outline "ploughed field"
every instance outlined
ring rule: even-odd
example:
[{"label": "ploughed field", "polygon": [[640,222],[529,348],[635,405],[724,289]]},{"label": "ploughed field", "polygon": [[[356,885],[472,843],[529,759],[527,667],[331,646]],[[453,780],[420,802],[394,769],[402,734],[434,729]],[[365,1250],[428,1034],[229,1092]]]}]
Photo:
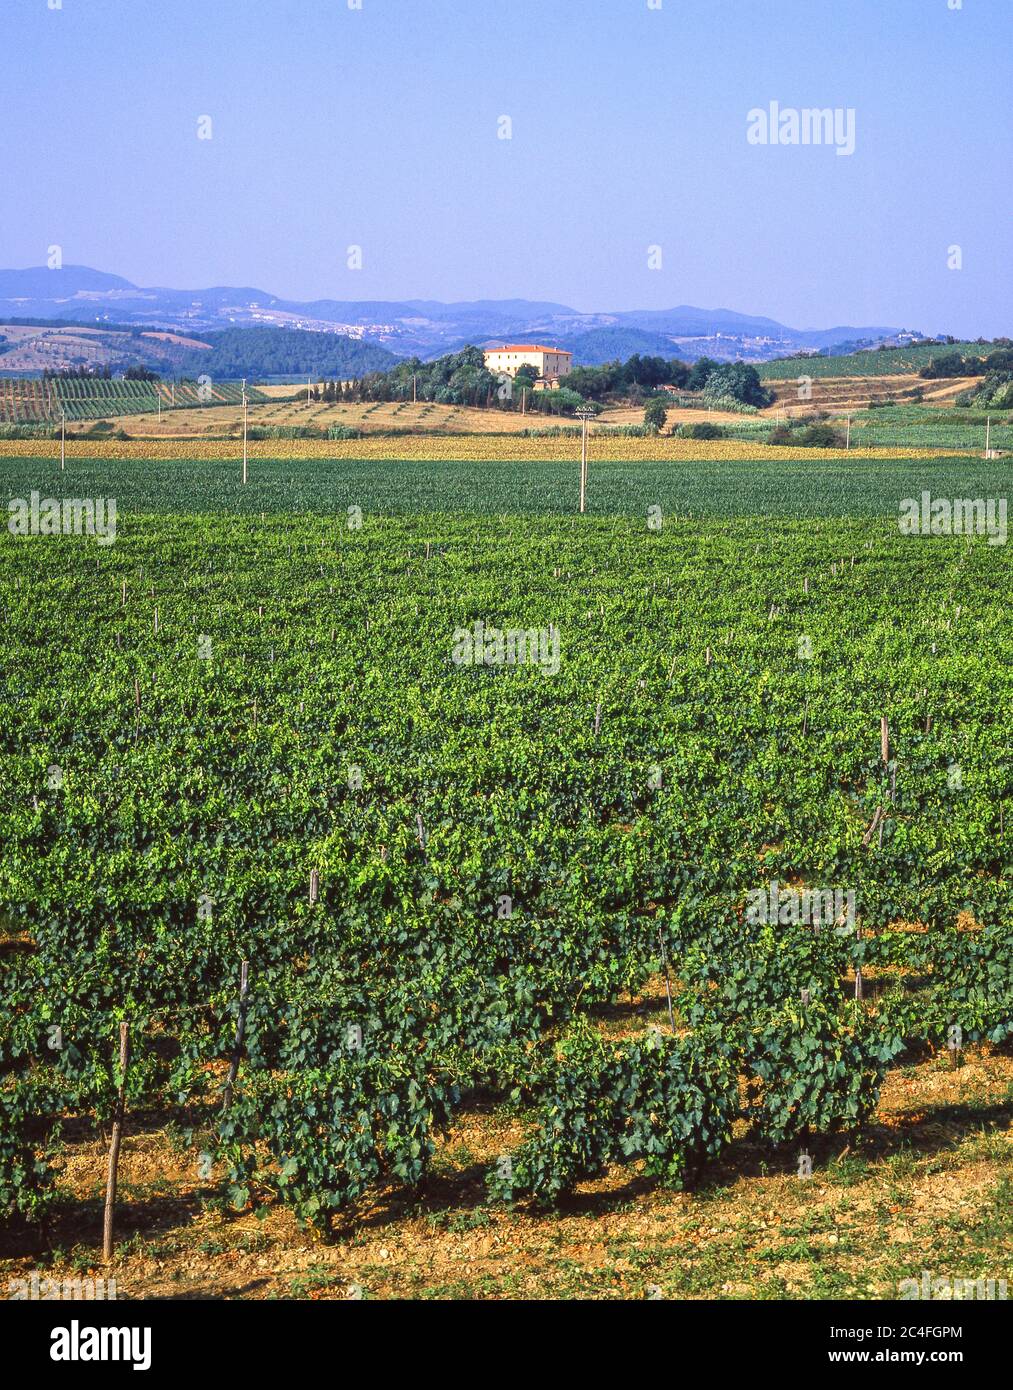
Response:
[{"label": "ploughed field", "polygon": [[[263,1296],[205,1263],[184,1227],[203,1225],[209,1260],[239,1246],[288,1295],[528,1293],[532,1258],[552,1296],[654,1291],[701,1296],[884,1296],[907,1265],[874,1267],[888,1226],[960,1249],[960,1274],[998,1273],[1009,1231],[1010,1035],[1013,1029],[1009,827],[1012,567],[1008,547],[984,536],[902,535],[897,520],[903,498],[1003,497],[1001,463],[974,459],[593,462],[587,516],[577,516],[575,463],[255,459],[244,488],[235,462],[32,458],[0,458],[0,498],[116,499],[115,537],[5,533],[0,548],[5,661],[0,679],[0,1252],[14,1269],[97,1259],[105,1134],[116,1098],[119,1023],[131,1029],[117,1273],[127,1291],[151,1292],[167,1259],[187,1291]],[[691,1278],[654,1225],[659,1202],[696,1250]],[[246,1031],[228,1108],[221,1099],[241,1013]],[[299,1228],[339,1240],[307,1264]],[[909,1133],[893,1134],[910,1083],[919,1095]],[[858,1183],[872,1204],[860,1219],[837,1190]],[[556,1232],[571,1241],[558,1269],[547,1254]],[[453,1269],[454,1250],[493,1265]],[[933,1183],[946,1153],[950,1187]]]}]

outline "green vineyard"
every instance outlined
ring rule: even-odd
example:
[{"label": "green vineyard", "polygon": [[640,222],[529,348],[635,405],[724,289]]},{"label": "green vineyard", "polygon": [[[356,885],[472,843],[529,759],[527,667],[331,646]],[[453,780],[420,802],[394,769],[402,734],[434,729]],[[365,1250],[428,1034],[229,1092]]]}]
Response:
[{"label": "green vineyard", "polygon": [[[237,382],[199,384],[195,381],[168,383],[92,377],[0,378],[0,424],[59,424],[64,417],[68,422],[175,409],[190,409],[201,406],[242,404],[243,386]],[[247,399],[252,403],[261,403],[269,398],[253,387],[247,387]]]},{"label": "green vineyard", "polygon": [[833,356],[805,356],[760,363],[757,369],[762,380],[772,381],[795,377],[803,372],[815,378],[866,375],[873,377],[883,375],[917,373],[934,359],[953,353],[984,358],[994,348],[990,345],[971,342],[958,342],[952,344],[934,343],[863,351]]},{"label": "green vineyard", "polygon": [[[318,1229],[377,1190],[422,1191],[440,1133],[475,1106],[510,1102],[525,1130],[487,1170],[489,1201],[552,1206],[611,1166],[636,1163],[651,1180],[693,1189],[747,1127],[771,1168],[794,1172],[801,1151],[819,1167],[827,1136],[866,1125],[888,1070],[925,1053],[1008,1046],[1013,1027],[1009,709],[1013,694],[1011,551],[982,537],[901,535],[896,504],[930,486],[939,495],[1002,496],[1001,465],[973,459],[872,463],[595,465],[589,515],[575,516],[576,469],[561,465],[256,462],[244,489],[235,464],[73,462],[72,485],[49,460],[0,459],[0,494],[117,499],[115,544],[87,535],[10,535],[0,549],[6,659],[0,683],[0,1113],[0,1213],[39,1219],[53,1201],[58,1136],[71,1124],[105,1125],[122,1086],[128,1112],[179,1125],[203,1181],[237,1212],[281,1204]],[[670,1000],[659,1025],[617,1039],[600,1026],[623,1003],[654,989]],[[125,1079],[116,1062],[119,1024],[128,1023],[132,1054]]]},{"label": "green vineyard", "polygon": [[[987,439],[990,449],[1005,451],[1013,450],[1013,422],[1009,415],[997,412],[990,416],[971,410],[943,410],[929,406],[903,405],[872,409],[846,411],[830,403],[825,405],[815,393],[810,408],[823,410],[831,416],[841,443],[845,443],[846,419],[850,419],[850,446],[855,449],[869,447],[943,449],[984,452]],[[725,437],[766,442],[777,422],[763,417],[721,426]],[[801,427],[807,423],[803,417]]]}]

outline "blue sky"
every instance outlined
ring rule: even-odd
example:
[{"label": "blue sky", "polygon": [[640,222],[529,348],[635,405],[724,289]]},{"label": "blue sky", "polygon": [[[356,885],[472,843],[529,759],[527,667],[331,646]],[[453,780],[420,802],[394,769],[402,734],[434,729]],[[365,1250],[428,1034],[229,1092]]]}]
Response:
[{"label": "blue sky", "polygon": [[[1011,180],[1013,3],[1003,0],[841,0],[660,0],[457,0],[308,0],[61,0],[3,0],[0,63],[6,166],[0,210],[0,266],[43,265],[48,245],[60,244],[65,260],[119,273],[138,283],[197,288],[218,284],[251,285],[293,298],[537,298],[593,309],[664,308],[684,302],[768,315],[797,327],[876,323],[990,336],[1013,331]],[[841,157],[829,146],[750,145],[746,113],[773,100],[783,107],[854,108],[855,152]],[[198,117],[212,117],[212,139],[197,140]],[[349,245],[362,246],[362,270],[347,267]],[[648,269],[648,246],[661,246],[661,269]],[[961,247],[962,270],[946,266],[952,245]],[[496,138],[504,114],[512,120],[512,139]]]}]

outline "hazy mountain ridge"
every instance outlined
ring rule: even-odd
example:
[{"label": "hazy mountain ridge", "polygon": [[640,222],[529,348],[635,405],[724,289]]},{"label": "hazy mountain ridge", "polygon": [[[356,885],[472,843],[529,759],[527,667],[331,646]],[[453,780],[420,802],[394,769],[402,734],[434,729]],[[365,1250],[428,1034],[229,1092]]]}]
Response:
[{"label": "hazy mountain ridge", "polygon": [[0,318],[43,318],[93,324],[152,327],[193,336],[216,330],[257,326],[335,334],[384,348],[397,356],[435,357],[473,343],[484,346],[509,341],[550,341],[574,351],[578,361],[590,363],[629,355],[630,350],[692,359],[703,355],[761,361],[806,349],[829,349],[839,343],[866,340],[873,343],[890,339],[899,331],[889,326],[858,326],[797,330],[766,317],[681,304],[671,309],[584,313],[554,302],[513,299],[450,303],[421,299],[399,301],[319,299],[305,302],[282,299],[256,287],[218,286],[195,290],[136,286],[124,278],[82,266],[67,265],[59,269],[0,270]]}]

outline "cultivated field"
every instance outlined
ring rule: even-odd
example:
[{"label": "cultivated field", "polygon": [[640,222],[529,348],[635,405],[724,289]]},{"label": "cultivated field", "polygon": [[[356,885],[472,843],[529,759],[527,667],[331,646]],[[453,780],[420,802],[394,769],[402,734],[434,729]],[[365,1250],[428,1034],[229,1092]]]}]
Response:
[{"label": "cultivated field", "polygon": [[[565,425],[577,429],[574,420],[559,420],[537,414],[428,403],[395,402],[331,404],[291,398],[292,387],[257,387],[248,414],[249,427],[308,427],[316,431],[339,427],[367,433],[474,434],[518,434]],[[123,416],[110,409],[98,413],[116,429],[127,429],[133,438],[179,438],[241,434],[243,416],[241,406],[235,404],[176,409],[162,413],[138,411]],[[735,423],[743,418],[730,412],[672,408],[669,413],[669,426],[681,423]],[[643,407],[607,407],[599,417],[602,425],[643,425]],[[73,422],[70,432],[85,433],[89,425]],[[3,387],[0,381],[0,408]]]},{"label": "cultivated field", "polygon": [[[922,390],[925,406],[949,407],[962,392],[981,384],[979,378],[965,377],[934,380],[907,374],[879,376],[840,376],[812,374],[804,362],[796,375],[787,380],[772,380],[766,383],[776,396],[775,403],[762,413],[806,416],[816,409],[838,414],[867,408],[871,401],[910,404],[911,392]],[[799,377],[812,376],[811,395],[802,401],[799,397]]]},{"label": "cultivated field", "polygon": [[[239,408],[243,398],[242,383],[217,382],[200,386],[197,382],[172,383],[111,379],[73,378],[0,378],[0,423],[62,425],[65,420],[72,430],[104,418],[133,421],[151,411],[158,421],[159,404],[163,413],[192,416],[219,406]],[[255,404],[265,399],[252,385],[246,389],[247,400]]]},{"label": "cultivated field", "polygon": [[[1011,551],[983,536],[901,534],[901,498],[1004,496],[1004,461],[917,451],[852,452],[598,437],[585,516],[578,516],[573,439],[446,438],[254,445],[244,487],[234,445],[73,441],[63,473],[48,440],[0,448],[0,497],[116,498],[115,542],[84,535],[9,534],[0,550],[7,660],[0,682],[3,855],[0,881],[0,1275],[98,1271],[108,1125],[116,1106],[120,1022],[132,1039],[113,1272],[122,1297],[889,1298],[925,1268],[1004,1276],[1013,1228],[1013,918],[1010,907],[1008,708],[1013,691]],[[813,892],[841,893],[823,915]]]},{"label": "cultivated field", "polygon": [[[575,472],[580,455],[580,431],[570,426],[530,435],[379,435],[347,440],[308,438],[251,440],[246,448],[250,459],[371,460],[377,461],[538,463],[543,461],[572,462]],[[745,425],[742,438],[703,441],[668,435],[633,437],[599,428],[590,432],[589,454],[593,464],[723,460],[780,462],[787,467],[793,463],[834,461],[845,471],[858,462],[967,455],[967,448],[918,446],[856,447],[850,451],[813,447],[770,446],[754,438],[753,427]],[[69,439],[65,448],[67,461],[108,459],[114,461],[175,460],[194,463],[242,459],[242,438],[212,439],[179,438],[110,440],[102,437]],[[0,440],[0,457],[23,457],[59,461],[60,449],[58,440]]]},{"label": "cultivated field", "polygon": [[845,355],[805,357],[779,360],[758,364],[760,377],[768,382],[795,377],[804,372],[814,377],[881,376],[916,373],[934,359],[954,352],[964,356],[985,356],[992,350],[990,346],[971,342],[959,342],[951,344],[933,344],[860,352]]},{"label": "cultivated field", "polygon": [[[955,399],[979,379],[966,378],[937,382],[902,373],[880,376],[815,376],[801,400],[798,379],[771,381],[775,403],[759,412],[737,413],[694,407],[670,406],[661,440],[622,438],[643,432],[643,406],[609,405],[590,429],[594,441],[607,441],[606,452],[631,460],[688,456],[684,441],[670,438],[681,429],[702,424],[718,426],[727,438],[730,457],[746,457],[734,440],[761,450],[775,425],[829,419],[843,437],[847,428],[856,451],[886,449],[896,454],[922,450],[969,452],[986,448],[986,415],[969,409],[953,409]],[[253,447],[263,456],[343,457],[341,445],[361,438],[365,456],[466,458],[501,457],[503,448],[526,460],[570,457],[579,425],[571,419],[460,406],[405,402],[328,404],[294,396],[292,386],[249,387],[248,423]],[[177,440],[184,451],[180,457],[226,456],[220,441],[240,440],[243,428],[242,385],[221,381],[210,387],[210,401],[197,402],[195,386],[119,381],[0,380],[0,422],[20,427],[11,433],[52,433],[65,414],[69,439],[99,438],[99,449],[119,449],[125,435],[155,453]],[[997,411],[990,416],[990,447],[999,450],[1013,449],[1013,421]],[[110,434],[122,436],[115,446],[105,441]],[[911,401],[915,390],[924,392],[921,403]],[[306,432],[310,440],[285,437]]]},{"label": "cultivated field", "polygon": [[[249,427],[308,427],[314,430],[325,430],[333,426],[368,432],[430,432],[512,434],[531,428],[544,427],[552,422],[541,416],[430,403],[364,403],[328,404],[303,400],[283,400],[252,406],[249,411]],[[215,409],[181,410],[158,418],[148,414],[129,419],[128,427],[132,436],[153,438],[207,434],[239,434],[242,428],[242,409],[224,407]],[[258,388],[267,394],[272,388]]]}]

